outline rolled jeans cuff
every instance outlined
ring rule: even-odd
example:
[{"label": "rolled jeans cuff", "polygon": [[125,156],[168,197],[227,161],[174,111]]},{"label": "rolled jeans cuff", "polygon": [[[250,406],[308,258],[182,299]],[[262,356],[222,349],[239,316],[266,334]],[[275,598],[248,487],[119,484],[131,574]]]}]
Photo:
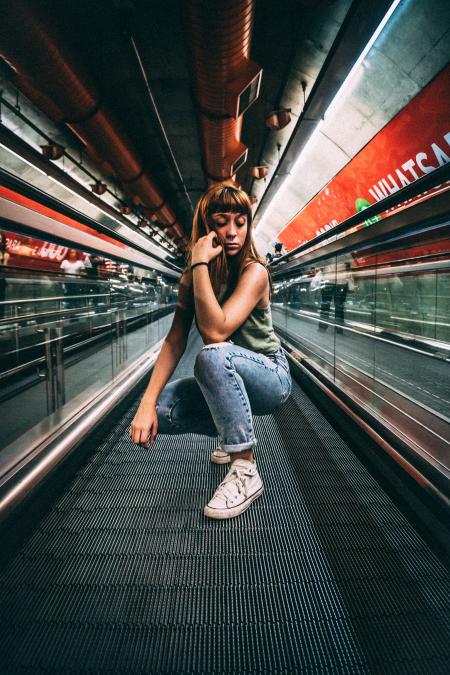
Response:
[{"label": "rolled jeans cuff", "polygon": [[221,443],[221,449],[225,452],[230,454],[237,453],[254,448],[257,444],[257,440],[255,438],[254,440],[248,441],[242,443],[236,444],[227,444]]}]

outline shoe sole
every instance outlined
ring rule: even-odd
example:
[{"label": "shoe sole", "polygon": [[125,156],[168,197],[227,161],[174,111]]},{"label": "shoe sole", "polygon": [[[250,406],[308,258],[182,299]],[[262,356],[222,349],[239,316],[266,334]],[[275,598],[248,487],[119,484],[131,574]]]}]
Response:
[{"label": "shoe sole", "polygon": [[229,455],[222,457],[216,457],[212,452],[210,458],[212,463],[217,464],[225,464],[230,463],[231,459]]},{"label": "shoe sole", "polygon": [[251,504],[254,500],[262,494],[264,490],[263,485],[259,490],[250,497],[244,503],[230,509],[222,510],[212,508],[208,506],[204,506],[204,515],[209,518],[214,519],[229,519],[237,516],[244,512]]}]

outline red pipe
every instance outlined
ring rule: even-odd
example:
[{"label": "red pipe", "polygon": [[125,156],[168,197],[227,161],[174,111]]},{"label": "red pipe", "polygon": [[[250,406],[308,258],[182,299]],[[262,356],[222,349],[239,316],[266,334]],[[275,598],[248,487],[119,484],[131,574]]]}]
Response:
[{"label": "red pipe", "polygon": [[191,42],[194,87],[199,108],[201,134],[205,169],[209,179],[215,181],[222,180],[232,177],[230,167],[242,154],[245,148],[240,141],[242,122],[242,115],[237,119],[229,115],[227,108],[227,84],[238,78],[243,69],[248,66],[254,14],[254,0],[217,0],[212,4],[207,0],[191,0],[188,4],[188,14]]},{"label": "red pipe", "polygon": [[65,122],[91,151],[91,156],[97,157],[112,168],[116,177],[125,183],[129,191],[137,195],[142,203],[155,211],[160,222],[171,225],[176,222],[175,213],[166,202],[162,193],[144,169],[142,158],[110,110],[102,104],[97,86],[83,66],[70,51],[64,38],[52,23],[50,16],[40,15],[37,3],[29,3],[25,0],[14,0],[2,14],[0,25],[0,54],[16,73],[18,87],[53,119]]}]

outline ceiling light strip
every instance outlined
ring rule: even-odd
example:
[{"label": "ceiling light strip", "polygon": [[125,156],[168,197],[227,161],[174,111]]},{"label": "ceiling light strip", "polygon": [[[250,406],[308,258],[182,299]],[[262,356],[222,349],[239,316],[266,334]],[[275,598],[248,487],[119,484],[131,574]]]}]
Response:
[{"label": "ceiling light strip", "polygon": [[[402,0],[394,0],[385,14],[354,64],[325,111],[324,116],[329,115],[333,108],[348,88],[352,81],[359,67],[367,55]],[[299,161],[310,144],[316,137],[324,122],[323,118],[316,125],[310,136],[301,149],[290,171],[283,176],[284,180],[281,182],[277,191],[272,197],[269,202],[265,204],[265,211],[274,201],[287,186],[291,180],[295,178],[295,173],[298,167]],[[261,227],[265,214],[257,224],[258,227]],[[277,179],[281,177],[280,174],[276,174]],[[261,205],[264,197],[260,201]]]}]

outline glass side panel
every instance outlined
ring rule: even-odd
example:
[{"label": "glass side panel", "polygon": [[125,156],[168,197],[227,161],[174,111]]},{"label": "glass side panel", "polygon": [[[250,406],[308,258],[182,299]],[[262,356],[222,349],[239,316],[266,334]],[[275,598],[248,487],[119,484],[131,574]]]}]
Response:
[{"label": "glass side panel", "polygon": [[79,312],[69,319],[65,319],[59,322],[59,326],[62,333],[62,354],[64,369],[65,402],[68,402],[94,386],[100,389],[112,380],[114,374],[112,352],[114,331],[116,318],[115,314],[112,310],[97,308]]},{"label": "glass side panel", "polygon": [[[95,256],[75,249],[70,250],[33,239],[34,248],[26,245],[26,238],[17,246],[17,236],[3,230],[1,240],[4,249],[0,269],[0,410],[2,421],[0,428],[0,449],[48,419],[49,415],[70,404],[80,406],[118,376],[123,370],[166,335],[170,326],[177,298],[177,283],[153,272]],[[33,254],[35,250],[51,252],[54,258],[44,260]]]},{"label": "glass side panel", "polygon": [[450,269],[442,269],[435,273],[436,285],[435,297],[436,301],[435,303],[436,307],[435,314],[436,318],[435,327],[435,339],[446,343],[450,343]]},{"label": "glass side panel", "polygon": [[375,327],[375,283],[373,277],[361,275],[354,266],[350,255],[336,257],[336,280],[331,292],[332,296],[334,313],[333,318],[335,342],[335,377],[337,382],[341,381],[344,374],[345,381],[357,388],[360,398],[366,403],[372,403],[371,381],[374,376],[374,342],[373,338]]},{"label": "glass side panel", "polygon": [[282,330],[312,364],[386,424],[390,425],[448,466],[450,454],[450,230],[447,223],[430,230],[323,260],[314,265],[301,263],[284,277],[277,275],[274,285],[273,304],[274,326]]}]

